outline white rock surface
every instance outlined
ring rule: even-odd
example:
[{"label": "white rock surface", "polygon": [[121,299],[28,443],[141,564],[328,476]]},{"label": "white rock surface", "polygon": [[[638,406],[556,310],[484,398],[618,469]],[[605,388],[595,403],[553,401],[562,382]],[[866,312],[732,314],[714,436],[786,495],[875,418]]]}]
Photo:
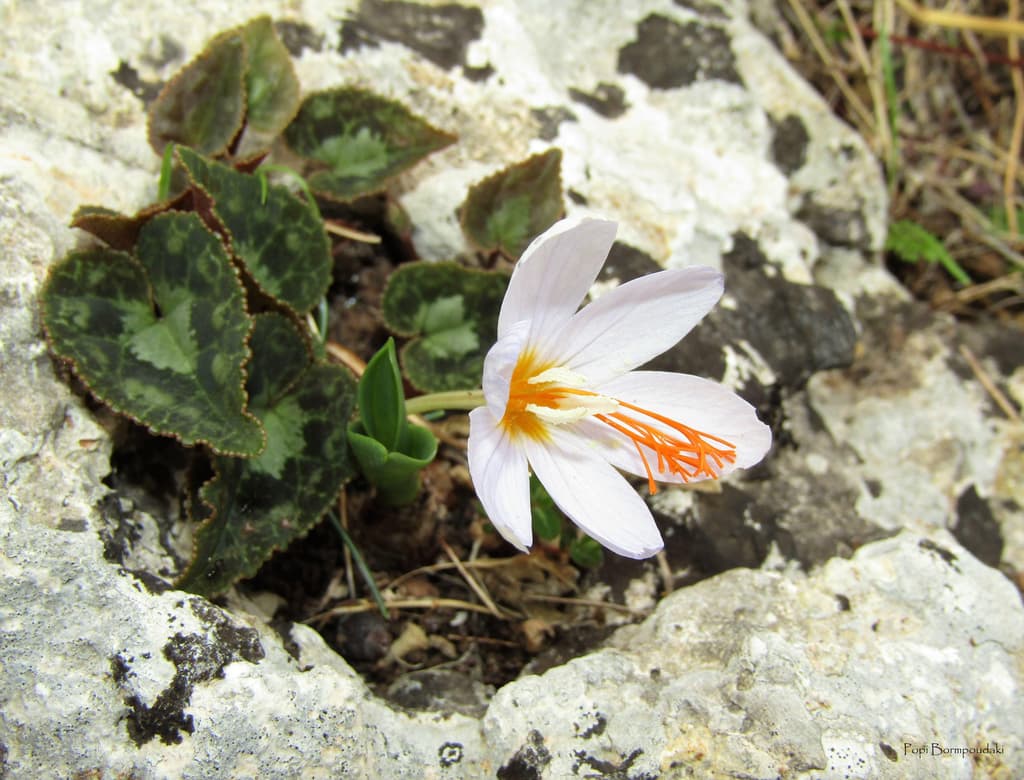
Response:
[{"label": "white rock surface", "polygon": [[[808,472],[827,480],[836,463],[884,486],[877,498],[866,487],[857,511],[886,529],[914,528],[810,572],[734,570],[666,598],[648,623],[618,632],[609,648],[500,689],[483,719],[397,711],[371,696],[356,675],[309,628],[293,628],[298,658],[255,616],[223,611],[185,593],[153,590],[106,559],[100,537],[110,441],[54,371],[42,341],[35,296],[49,265],[82,238],[65,226],[77,205],[98,203],[131,212],[153,198],[159,162],[146,143],[143,105],[110,75],[127,62],[145,84],[165,80],[218,31],[243,21],[237,3],[152,0],[137,4],[8,2],[0,15],[0,344],[3,378],[0,425],[0,777],[545,777],[1011,777],[1024,775],[1024,617],[1019,594],[1002,574],[979,563],[944,532],[963,486],[1005,498],[1021,488],[1008,430],[983,411],[980,389],[951,373],[934,331],[912,336],[899,365],[920,365],[919,380],[901,395],[872,362],[868,382],[854,372],[813,377],[807,396],[831,437],[800,453]],[[840,124],[744,18],[742,2],[721,13],[704,2],[488,0],[482,4],[483,32],[466,50],[467,67],[495,69],[488,79],[469,79],[462,65],[446,70],[398,42],[339,53],[341,19],[356,12],[356,2],[252,0],[243,11],[304,24],[323,45],[305,49],[296,65],[305,90],[356,82],[401,99],[434,124],[459,133],[461,142],[427,161],[401,181],[423,255],[446,258],[464,248],[454,215],[466,184],[550,144],[564,149],[564,185],[586,201],[569,207],[616,217],[624,225],[620,238],[663,265],[718,264],[739,231],[754,239],[785,279],[828,282],[850,306],[863,294],[897,300],[900,288],[864,257],[884,235],[884,188],[863,143]],[[698,24],[726,31],[737,78],[660,88],[619,69],[617,57],[653,14],[673,36]],[[793,115],[803,161],[786,174],[773,159],[779,124]],[[595,93],[603,83],[618,85],[628,110],[617,118],[600,114],[568,92]],[[1004,510],[1005,561],[1024,566],[1020,511]],[[729,368],[738,377],[771,371],[738,347]],[[931,756],[932,742],[947,749],[999,744],[1000,753]],[[553,109],[568,110],[574,118],[552,123]]]}]

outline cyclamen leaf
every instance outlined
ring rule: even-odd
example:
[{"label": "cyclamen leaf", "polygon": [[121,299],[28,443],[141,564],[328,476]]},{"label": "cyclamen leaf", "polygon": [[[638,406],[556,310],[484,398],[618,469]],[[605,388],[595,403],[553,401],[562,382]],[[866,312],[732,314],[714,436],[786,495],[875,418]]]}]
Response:
[{"label": "cyclamen leaf", "polygon": [[331,505],[345,482],[354,474],[347,447],[346,429],[355,397],[355,381],[349,372],[339,367],[310,361],[308,346],[299,331],[281,314],[258,315],[251,342],[253,357],[249,386],[253,413],[264,423],[268,440],[266,450],[256,458],[244,459],[220,457],[213,459],[216,476],[201,488],[198,495],[212,513],[195,534],[194,559],[178,581],[178,586],[205,596],[218,595],[240,579],[252,576],[271,555],[307,533]]},{"label": "cyclamen leaf", "polygon": [[163,89],[150,107],[148,133],[150,145],[160,155],[168,143],[184,144],[203,154],[216,156],[224,154],[243,126],[246,110],[245,87],[246,54],[244,36],[236,29],[215,37],[200,54],[180,71]]},{"label": "cyclamen leaf", "polygon": [[483,251],[498,251],[511,258],[520,256],[531,240],[555,223],[563,214],[560,167],[561,150],[554,148],[511,166],[472,186],[460,209],[460,217],[464,232],[473,244]]},{"label": "cyclamen leaf", "polygon": [[297,115],[285,132],[285,140],[296,153],[319,164],[321,168],[310,175],[308,181],[313,190],[332,199],[347,201],[381,190],[387,181],[413,165],[425,156],[454,142],[454,136],[434,128],[399,104],[362,89],[351,87],[343,87],[310,95],[303,103]]},{"label": "cyclamen leaf", "polygon": [[330,245],[322,222],[307,204],[280,186],[271,185],[263,198],[263,186],[257,176],[238,172],[223,164],[207,160],[187,148],[179,147],[177,153],[194,185],[209,197],[212,214],[226,229],[232,249],[260,288],[300,314],[309,311],[325,293],[330,283],[331,266]]},{"label": "cyclamen leaf", "polygon": [[300,87],[287,49],[276,34],[270,17],[264,16],[253,20],[240,29],[247,45],[247,66],[245,80],[247,103],[246,125],[239,147],[238,155],[268,148],[275,138],[281,134],[298,111]]},{"label": "cyclamen leaf", "polygon": [[142,423],[158,434],[175,436],[187,445],[206,443],[216,452],[251,456],[263,451],[265,439],[261,424],[246,410],[243,365],[248,357],[246,342],[251,322],[245,310],[243,288],[221,242],[194,215],[174,212],[153,217],[140,231],[136,258],[111,249],[71,253],[53,267],[42,292],[43,319],[54,353],[68,361],[92,392],[115,410]]},{"label": "cyclamen leaf", "polygon": [[132,216],[122,214],[106,207],[85,205],[78,208],[72,216],[71,226],[84,230],[98,238],[114,249],[130,252],[135,247],[141,227],[156,215],[181,207],[187,193],[183,191],[176,196],[161,202],[149,205]]},{"label": "cyclamen leaf", "polygon": [[433,392],[480,387],[484,354],[496,338],[498,312],[508,284],[508,276],[498,273],[472,270],[450,263],[417,263],[400,266],[390,277],[382,299],[382,311],[387,327],[399,335],[416,336],[402,349],[402,367],[408,379],[422,391]]}]

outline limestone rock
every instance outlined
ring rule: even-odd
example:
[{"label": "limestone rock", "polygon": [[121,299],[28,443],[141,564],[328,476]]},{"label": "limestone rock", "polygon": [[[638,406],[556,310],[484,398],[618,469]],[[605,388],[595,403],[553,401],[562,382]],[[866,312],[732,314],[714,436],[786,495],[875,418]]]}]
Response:
[{"label": "limestone rock", "polygon": [[[423,257],[443,260],[466,250],[455,213],[468,185],[538,150],[561,147],[568,209],[619,219],[621,240],[594,292],[655,268],[707,263],[725,269],[728,292],[721,305],[661,366],[717,378],[741,390],[774,426],[777,444],[765,466],[711,494],[666,489],[653,501],[671,550],[687,552],[698,575],[724,573],[666,597],[646,624],[620,630],[604,649],[498,690],[484,717],[400,710],[372,696],[354,672],[307,626],[273,630],[251,601],[236,593],[225,609],[167,587],[189,542],[170,508],[106,488],[111,443],[86,406],[58,375],[42,341],[36,296],[50,264],[83,239],[65,226],[79,204],[103,204],[129,213],[153,199],[159,162],[146,144],[144,103],[212,34],[241,22],[237,3],[149,0],[140,4],[9,4],[0,27],[0,344],[3,373],[0,426],[0,777],[63,777],[677,777],[728,774],[762,777],[1009,777],[1022,775],[1024,613],[1018,593],[994,567],[1024,569],[1021,434],[994,408],[956,344],[960,338],[1018,403],[1024,395],[1019,354],[1003,335],[957,325],[912,304],[873,258],[885,232],[884,185],[864,143],[836,120],[748,20],[743,2],[491,0],[485,3],[252,0],[244,14],[272,13],[307,92],[341,83],[362,84],[395,98],[460,139],[398,182]],[[949,749],[999,745],[1000,753],[930,755],[932,742]]]}]

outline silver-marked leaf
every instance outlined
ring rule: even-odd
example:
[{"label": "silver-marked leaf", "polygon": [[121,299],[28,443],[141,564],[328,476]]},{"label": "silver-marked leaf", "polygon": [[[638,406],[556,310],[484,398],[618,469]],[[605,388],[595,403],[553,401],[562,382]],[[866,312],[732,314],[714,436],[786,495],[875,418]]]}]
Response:
[{"label": "silver-marked leaf", "polygon": [[299,107],[300,87],[288,50],[277,36],[269,16],[261,16],[239,28],[247,45],[247,66],[245,76],[247,107],[244,131],[237,151],[240,156],[268,148],[294,117]]},{"label": "silver-marked leaf", "polygon": [[329,285],[332,265],[328,239],[322,222],[309,206],[282,187],[273,185],[267,187],[265,200],[262,183],[256,175],[238,172],[223,164],[207,160],[187,148],[179,147],[177,153],[193,184],[209,196],[213,215],[227,231],[232,249],[259,287],[265,292],[301,314],[310,310],[325,293]]},{"label": "silver-marked leaf", "polygon": [[408,379],[422,391],[435,392],[480,387],[484,355],[496,339],[497,317],[509,278],[501,273],[472,270],[450,263],[414,263],[401,266],[390,276],[382,301],[382,312],[387,326],[398,335],[415,336],[402,350],[402,367]]},{"label": "silver-marked leaf", "polygon": [[244,36],[236,29],[215,37],[198,56],[183,68],[162,90],[149,109],[148,137],[151,147],[161,156],[167,143],[184,144],[212,157],[224,154],[241,129],[246,114],[245,85],[246,54]]},{"label": "silver-marked leaf", "polygon": [[209,517],[196,532],[194,557],[177,586],[209,597],[223,591],[238,580],[253,575],[271,555],[307,533],[325,513],[353,472],[345,435],[355,396],[355,380],[347,370],[336,366],[310,362],[307,344],[294,325],[278,313],[257,316],[251,342],[253,357],[249,389],[252,399],[251,409],[267,430],[267,447],[261,455],[248,459],[220,457],[214,459],[215,476],[200,489],[199,496],[207,507]]},{"label": "silver-marked leaf", "polygon": [[464,232],[473,244],[484,251],[499,251],[509,258],[515,258],[522,254],[530,241],[557,221],[564,212],[561,188],[561,150],[554,148],[508,167],[471,187],[460,209],[460,217]]},{"label": "silver-marked leaf", "polygon": [[308,177],[309,185],[317,192],[329,198],[344,201],[381,190],[388,180],[410,167],[427,155],[452,143],[455,137],[433,127],[400,104],[359,88],[343,87],[311,95],[305,99],[297,115],[285,132],[286,143],[298,154],[314,162],[319,168]]},{"label": "silver-marked leaf", "polygon": [[94,394],[117,411],[139,421],[157,434],[175,436],[188,445],[204,442],[217,452],[250,456],[263,451],[265,439],[261,424],[246,411],[243,365],[249,356],[245,343],[252,322],[246,312],[242,284],[221,242],[195,215],[173,212],[153,217],[139,232],[136,258],[115,250],[74,251],[53,267],[42,292],[43,319],[54,353],[66,360]]}]

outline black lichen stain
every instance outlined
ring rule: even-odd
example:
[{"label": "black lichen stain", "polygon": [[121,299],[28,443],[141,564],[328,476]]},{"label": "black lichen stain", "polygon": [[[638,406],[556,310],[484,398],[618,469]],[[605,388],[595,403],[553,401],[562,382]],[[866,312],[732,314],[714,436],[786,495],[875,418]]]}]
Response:
[{"label": "black lichen stain", "polygon": [[125,61],[121,61],[117,69],[110,73],[115,82],[129,90],[134,95],[142,101],[144,105],[149,105],[159,93],[163,85],[159,82],[150,82],[141,78],[138,71]]},{"label": "black lichen stain", "polygon": [[724,10],[712,2],[707,2],[704,0],[674,0],[674,5],[691,10],[705,17],[725,20],[729,17]]},{"label": "black lichen stain", "polygon": [[805,123],[798,115],[790,114],[774,125],[774,130],[771,148],[771,156],[777,166],[784,174],[789,175],[800,169],[805,164],[809,137]]},{"label": "black lichen stain", "polygon": [[463,67],[463,74],[465,78],[472,82],[486,82],[496,71],[489,63],[482,66],[469,66],[467,65]]},{"label": "black lichen stain", "polygon": [[295,21],[283,20],[274,22],[275,31],[290,54],[297,58],[301,56],[304,50],[308,49],[315,52],[323,51],[324,37],[307,24]]},{"label": "black lichen stain", "polygon": [[163,654],[174,666],[176,671],[168,687],[158,695],[151,705],[145,703],[138,694],[131,691],[130,678],[136,676],[130,667],[134,659],[117,653],[111,660],[111,676],[117,686],[126,691],[125,702],[129,710],[125,718],[128,735],[139,748],[157,737],[166,745],[179,744],[183,741],[182,732],[192,734],[195,728],[192,716],[185,712],[196,684],[222,676],[226,664],[242,660],[257,664],[265,655],[255,629],[235,626],[216,608],[197,598],[190,601],[193,612],[211,628],[210,634],[192,634],[176,633],[163,647]]},{"label": "black lichen stain", "polygon": [[344,22],[341,31],[340,51],[344,53],[365,46],[377,46],[381,40],[402,44],[443,68],[450,69],[458,65],[465,65],[466,51],[469,43],[480,38],[484,25],[483,15],[479,8],[450,4],[431,6],[397,0],[362,0],[356,15]]},{"label": "black lichen stain", "polygon": [[960,568],[955,564],[958,559],[956,555],[948,550],[927,539],[923,539],[918,542],[920,548],[933,553],[943,560],[944,562],[956,571],[960,573]]},{"label": "black lichen stain", "polygon": [[870,250],[871,238],[868,232],[861,208],[839,208],[834,205],[820,203],[812,197],[805,200],[796,214],[797,219],[805,223],[817,236],[830,245]]},{"label": "black lichen stain", "polygon": [[1002,557],[1004,541],[1000,528],[988,503],[978,495],[975,485],[971,485],[957,499],[957,520],[952,530],[954,537],[979,560],[990,566],[997,567]]},{"label": "black lichen stain", "polygon": [[[785,280],[780,273],[768,273],[769,263],[755,241],[741,233],[734,236],[734,248],[723,256],[723,268],[726,278],[725,289],[739,303],[733,310],[718,306],[680,343],[647,366],[653,369],[684,372],[717,379],[724,377],[726,365],[721,345],[745,342],[756,351],[775,375],[776,383],[789,390],[800,389],[814,373],[822,370],[847,367],[852,364],[857,337],[852,319],[832,290],[821,286],[798,284]],[[766,399],[767,389],[756,387],[752,379],[742,394],[757,407]]]},{"label": "black lichen stain", "polygon": [[682,534],[696,559],[700,561],[705,573],[713,574],[739,567],[758,568],[765,560],[774,542],[779,553],[787,559],[799,558],[797,547],[791,532],[776,521],[777,508],[767,501],[759,498],[753,491],[747,491],[728,483],[723,483],[721,493],[699,496],[699,522],[690,533]]},{"label": "black lichen stain", "polygon": [[614,280],[620,284],[663,269],[650,256],[642,251],[620,241],[616,241],[613,245],[606,261],[599,274],[598,280],[605,282]]},{"label": "black lichen stain", "polygon": [[611,780],[657,780],[658,776],[645,772],[631,772],[633,763],[644,753],[641,749],[636,749],[618,763],[593,757],[588,754],[584,750],[578,749],[573,754],[576,760],[573,766],[574,774],[578,774],[580,768],[585,765],[598,774],[590,774],[586,776]]},{"label": "black lichen stain", "polygon": [[844,612],[850,611],[851,607],[850,599],[846,595],[837,593],[834,596],[836,600],[839,611]]},{"label": "black lichen stain", "polygon": [[531,114],[539,125],[538,138],[545,141],[552,141],[557,137],[560,123],[567,121],[575,121],[577,117],[565,107],[553,107],[535,108],[531,110]]},{"label": "black lichen stain", "polygon": [[544,739],[538,730],[532,730],[528,736],[528,740],[497,772],[497,780],[541,780],[545,768],[551,761],[551,753],[544,744]]},{"label": "black lichen stain", "polygon": [[625,100],[625,94],[621,87],[614,84],[602,82],[591,92],[586,92],[572,88],[568,89],[570,97],[577,102],[581,103],[602,116],[613,119],[622,115],[628,110],[628,105]]},{"label": "black lichen stain", "polygon": [[438,750],[439,763],[442,768],[448,768],[461,762],[464,754],[464,749],[462,744],[455,742],[445,742]]},{"label": "black lichen stain", "polygon": [[603,714],[598,712],[593,714],[595,722],[581,731],[578,723],[576,726],[579,736],[584,739],[588,739],[605,734],[607,726],[607,719]]},{"label": "black lichen stain", "polygon": [[718,80],[742,85],[727,33],[721,27],[693,22],[681,24],[661,15],[651,14],[638,24],[636,40],[623,47],[618,55],[618,72],[634,75],[653,88],[666,89],[687,86],[699,81]]}]

